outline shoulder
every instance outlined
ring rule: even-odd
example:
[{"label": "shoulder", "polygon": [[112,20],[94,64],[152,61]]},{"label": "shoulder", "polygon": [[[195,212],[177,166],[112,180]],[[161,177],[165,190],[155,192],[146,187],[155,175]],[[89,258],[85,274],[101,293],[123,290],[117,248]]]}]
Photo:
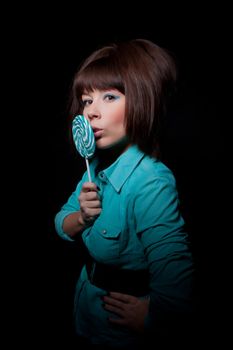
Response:
[{"label": "shoulder", "polygon": [[138,165],[134,172],[133,176],[132,177],[132,181],[137,181],[145,185],[146,183],[155,182],[167,183],[171,185],[172,186],[176,186],[176,181],[173,173],[171,169],[166,166],[163,162],[157,159],[147,156],[145,156]]}]

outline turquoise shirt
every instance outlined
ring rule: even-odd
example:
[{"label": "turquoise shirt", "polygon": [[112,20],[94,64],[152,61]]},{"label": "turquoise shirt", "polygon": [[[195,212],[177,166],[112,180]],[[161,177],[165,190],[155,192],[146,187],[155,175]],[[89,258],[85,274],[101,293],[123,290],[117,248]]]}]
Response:
[{"label": "turquoise shirt", "polygon": [[[123,268],[135,270],[148,268],[150,273],[150,302],[149,313],[145,321],[146,330],[151,328],[164,314],[189,312],[191,308],[191,301],[193,278],[193,263],[188,241],[188,236],[184,229],[184,221],[180,213],[178,196],[174,177],[171,171],[160,161],[150,157],[141,152],[137,146],[132,146],[110,166],[96,175],[95,170],[98,163],[98,159],[93,159],[90,165],[92,180],[100,189],[100,196],[102,204],[102,212],[93,224],[83,231],[82,238],[91,255],[99,262],[111,265],[119,265]],[[85,266],[82,270],[77,284],[74,307],[76,330],[78,334],[89,338],[93,343],[120,346],[133,345],[137,338],[133,331],[110,324],[108,320],[110,313],[103,308],[101,297],[107,292],[89,283]],[[62,229],[63,219],[71,213],[80,210],[78,199],[81,190],[82,184],[89,180],[86,171],[77,187],[55,218],[55,226],[58,233],[62,238],[73,241]]]}]

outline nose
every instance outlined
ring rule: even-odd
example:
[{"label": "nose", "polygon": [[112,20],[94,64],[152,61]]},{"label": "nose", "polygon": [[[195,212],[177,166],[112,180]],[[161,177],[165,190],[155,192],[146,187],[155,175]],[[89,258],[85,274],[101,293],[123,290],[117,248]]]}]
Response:
[{"label": "nose", "polygon": [[90,121],[94,119],[99,119],[100,117],[100,113],[96,111],[91,111],[93,112],[89,112],[88,111],[87,116]]},{"label": "nose", "polygon": [[93,102],[89,107],[87,111],[87,115],[89,120],[100,118],[101,114],[99,108],[98,108],[96,103]]}]

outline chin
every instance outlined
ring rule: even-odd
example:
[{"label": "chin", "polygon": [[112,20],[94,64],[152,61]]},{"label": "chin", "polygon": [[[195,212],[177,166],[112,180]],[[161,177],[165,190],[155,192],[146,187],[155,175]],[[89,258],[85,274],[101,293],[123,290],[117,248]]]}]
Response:
[{"label": "chin", "polygon": [[113,148],[115,144],[107,145],[100,145],[96,144],[97,148],[100,150],[107,150]]},{"label": "chin", "polygon": [[114,141],[107,142],[103,140],[100,139],[96,141],[96,145],[99,149],[103,150],[105,149],[109,149],[113,147],[119,143],[120,141],[118,140],[114,142]]},{"label": "chin", "polygon": [[112,141],[108,143],[106,142],[101,142],[101,138],[99,141],[96,141],[96,145],[98,149],[103,150],[109,150],[117,148],[123,148],[127,146],[128,144],[128,140],[126,136],[123,137],[115,141]]}]

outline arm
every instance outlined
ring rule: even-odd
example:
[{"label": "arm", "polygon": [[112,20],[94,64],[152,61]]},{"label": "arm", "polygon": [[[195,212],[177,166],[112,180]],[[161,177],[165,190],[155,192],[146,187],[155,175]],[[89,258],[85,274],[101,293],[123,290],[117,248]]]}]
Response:
[{"label": "arm", "polygon": [[62,227],[64,232],[71,238],[74,238],[77,234],[81,232],[85,229],[87,225],[84,221],[82,217],[81,211],[76,211],[76,212],[69,214],[65,217],[63,223]]},{"label": "arm", "polygon": [[133,204],[137,234],[143,246],[148,263],[149,270],[151,278],[150,283],[150,293],[149,298],[141,299],[134,296],[120,293],[111,293],[103,298],[105,303],[104,307],[109,311],[116,313],[120,318],[110,318],[110,322],[129,327],[138,332],[142,332],[145,330],[153,332],[175,331],[175,326],[179,327],[181,318],[187,321],[186,315],[190,314],[192,301],[191,300],[193,276],[193,267],[192,260],[187,241],[187,236],[183,229],[184,222],[179,212],[177,194],[172,179],[153,178],[138,189],[138,194]]},{"label": "arm", "polygon": [[70,214],[64,219],[63,224],[63,229],[71,238],[75,236],[79,233],[83,231],[86,227],[93,223],[93,222],[100,213],[101,211],[101,204],[98,196],[97,187],[94,183],[89,182],[85,182],[82,187],[80,194],[78,197],[79,204],[80,206],[80,210]]},{"label": "arm", "polygon": [[192,297],[193,291],[194,271],[192,257],[189,247],[188,237],[184,229],[184,222],[179,211],[179,203],[175,186],[175,182],[170,179],[160,177],[156,179],[152,182],[145,185],[141,190],[135,201],[135,219],[137,223],[137,230],[138,236],[144,248],[144,251],[148,262],[151,279],[150,286],[151,291],[150,296],[149,312],[146,318],[146,326],[148,329],[156,327],[168,327],[169,323],[173,327],[178,326],[179,320],[185,320],[192,311],[193,303]]},{"label": "arm", "polygon": [[78,185],[76,189],[69,198],[66,204],[61,208],[60,212],[56,214],[55,221],[55,225],[57,233],[63,238],[67,240],[72,240],[76,235],[80,233],[91,224],[92,224],[101,211],[101,204],[98,196],[97,189],[96,185],[94,183],[86,182],[81,181]]}]

